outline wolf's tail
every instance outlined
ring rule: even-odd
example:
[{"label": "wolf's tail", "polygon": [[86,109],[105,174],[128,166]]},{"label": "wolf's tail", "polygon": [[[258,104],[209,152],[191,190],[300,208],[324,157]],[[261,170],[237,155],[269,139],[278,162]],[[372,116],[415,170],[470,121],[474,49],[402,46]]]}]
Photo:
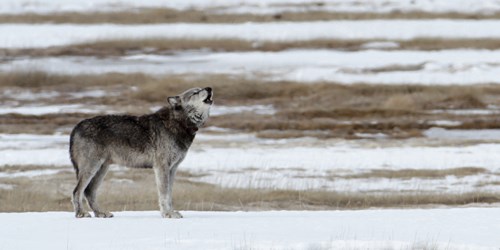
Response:
[{"label": "wolf's tail", "polygon": [[79,173],[79,169],[75,159],[74,151],[74,143],[76,132],[76,126],[72,131],[70,136],[69,149],[69,153],[71,162],[75,170],[76,174],[76,178],[78,179]]}]

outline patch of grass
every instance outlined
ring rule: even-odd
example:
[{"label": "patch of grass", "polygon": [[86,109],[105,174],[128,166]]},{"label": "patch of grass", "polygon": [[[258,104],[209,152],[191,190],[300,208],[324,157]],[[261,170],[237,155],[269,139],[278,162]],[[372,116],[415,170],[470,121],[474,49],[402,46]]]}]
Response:
[{"label": "patch of grass", "polygon": [[[404,12],[396,11],[385,13],[353,12],[304,11],[294,12],[285,12],[274,14],[245,14],[217,13],[215,9],[202,11],[193,9],[183,10],[177,10],[165,8],[143,8],[133,11],[99,12],[62,12],[45,14],[41,13],[13,14],[6,14],[0,15],[0,23],[69,23],[90,24],[105,23],[130,24],[178,23],[176,22],[189,23],[197,22],[206,23],[231,23],[254,22],[298,21],[349,20],[388,19],[485,19],[496,19],[500,18],[500,13],[483,14],[481,13],[463,13],[449,12],[437,13],[417,11],[409,12]],[[304,4],[304,7],[313,6],[317,3]]]},{"label": "patch of grass", "polygon": [[58,114],[36,115],[28,115],[12,114],[0,115],[0,129],[1,133],[23,133],[46,134],[52,134],[57,131],[65,131],[69,133],[70,129],[80,121],[86,118],[89,118],[94,115],[86,114],[75,113],[71,114]]},{"label": "patch of grass", "polygon": [[[0,89],[21,88],[34,90],[55,91],[62,93],[89,89],[114,90],[119,89],[120,94],[103,97],[78,99],[62,98],[46,101],[58,105],[57,101],[107,106],[123,112],[138,114],[148,113],[151,106],[164,105],[167,97],[182,92],[188,88],[210,86],[215,90],[215,105],[272,105],[277,111],[272,115],[264,115],[248,112],[211,117],[209,125],[251,132],[257,132],[259,136],[270,138],[282,138],[306,136],[325,138],[332,137],[357,138],[356,133],[376,133],[381,132],[396,138],[402,138],[419,136],[421,131],[437,125],[432,121],[439,120],[448,120],[462,122],[456,128],[472,129],[477,128],[500,128],[500,124],[495,115],[481,114],[460,115],[428,112],[437,109],[485,109],[489,106],[500,105],[500,85],[452,86],[384,85],[368,85],[364,84],[344,85],[332,83],[305,84],[283,81],[273,82],[233,77],[224,75],[195,76],[181,75],[155,77],[142,74],[68,75],[54,75],[38,72],[13,72],[0,74]],[[52,133],[56,131],[68,131],[80,120],[94,115],[88,114],[64,114],[32,115],[6,114],[0,116],[0,131],[11,133]]]},{"label": "patch of grass", "polygon": [[71,78],[66,75],[61,75],[49,74],[44,72],[34,71],[28,71],[24,72],[9,72],[0,74],[0,86],[22,87],[25,88],[39,88],[54,85],[61,85],[69,82]]},{"label": "patch of grass", "polygon": [[[266,210],[273,209],[288,210],[361,209],[373,207],[385,208],[394,207],[409,207],[429,205],[464,205],[474,203],[491,203],[500,202],[500,196],[490,193],[476,192],[457,194],[433,193],[390,193],[380,194],[358,193],[343,193],[323,191],[303,191],[259,189],[224,188],[209,184],[193,182],[183,178],[181,173],[174,187],[174,202],[176,209],[183,210],[223,211],[244,210]],[[51,211],[72,211],[71,194],[76,182],[74,174],[68,165],[68,170],[54,175],[41,176],[32,178],[2,178],[2,183],[14,186],[14,189],[0,189],[0,212]],[[158,201],[153,171],[141,169],[129,169],[125,171],[110,171],[100,190],[100,196],[101,206],[112,211],[131,210],[158,210]]]},{"label": "patch of grass", "polygon": [[332,179],[339,178],[347,179],[372,178],[404,179],[418,178],[429,179],[441,179],[450,176],[462,177],[474,175],[481,174],[488,172],[486,169],[477,167],[459,167],[461,168],[441,169],[409,169],[387,170],[380,169],[374,170],[364,173],[348,175],[337,176],[333,176]]},{"label": "patch of grass", "polygon": [[[132,52],[136,53],[139,52],[149,54],[153,53],[157,54],[168,53],[172,51],[187,50],[237,51],[280,51],[292,49],[329,49],[348,50],[353,51],[362,50],[364,45],[373,42],[389,42],[394,43],[399,46],[386,48],[384,50],[437,50],[467,48],[474,49],[489,49],[491,50],[500,49],[500,44],[498,39],[451,39],[429,38],[419,38],[408,40],[343,40],[321,39],[302,41],[259,41],[259,42],[236,39],[179,39],[157,38],[147,38],[145,39],[117,39],[101,40],[65,46],[58,46],[40,49],[0,49],[0,54],[7,57],[24,56],[38,57],[47,56],[97,56],[101,57],[112,56],[122,56],[127,55]],[[370,69],[372,73],[391,71],[416,71],[424,65],[412,65],[408,66],[394,65],[394,66]]]},{"label": "patch of grass", "polygon": [[12,71],[8,72],[0,72],[0,87],[17,87],[33,89],[45,89],[53,87],[60,91],[64,91],[68,88],[73,89],[81,89],[85,87],[97,86],[104,87],[112,85],[121,85],[130,86],[134,84],[139,84],[148,79],[153,78],[142,74],[125,74],[113,73],[98,75],[72,75],[54,74],[41,71]]}]

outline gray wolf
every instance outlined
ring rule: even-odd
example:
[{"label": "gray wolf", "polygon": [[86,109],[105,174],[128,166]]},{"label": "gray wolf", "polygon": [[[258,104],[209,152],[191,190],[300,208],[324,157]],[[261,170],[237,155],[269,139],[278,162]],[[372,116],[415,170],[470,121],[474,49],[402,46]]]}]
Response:
[{"label": "gray wolf", "polygon": [[172,189],[177,168],[184,158],[195,137],[197,131],[207,120],[209,116],[209,111],[213,102],[213,93],[210,87],[204,88],[192,88],[176,96],[168,97],[166,106],[154,113],[141,116],[121,115],[110,115],[98,116],[84,120],[77,124],[72,131],[70,138],[70,158],[76,172],[77,184],[73,192],[72,200],[76,218],[91,217],[90,213],[84,210],[82,203],[84,196],[96,217],[110,218],[113,214],[100,208],[97,201],[97,191],[111,164],[117,164],[130,167],[141,168],[153,168],[155,174],[161,214],[163,218],[182,218],[181,214],[173,209],[172,200]]}]

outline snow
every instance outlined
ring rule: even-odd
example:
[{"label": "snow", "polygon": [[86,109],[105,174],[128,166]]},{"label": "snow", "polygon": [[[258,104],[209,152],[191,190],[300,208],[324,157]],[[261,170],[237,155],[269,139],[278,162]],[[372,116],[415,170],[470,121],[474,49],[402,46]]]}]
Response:
[{"label": "snow", "polygon": [[23,134],[0,134],[0,161],[0,166],[9,165],[37,165],[48,166],[53,165],[58,166],[70,164],[69,157],[67,150],[69,141],[69,137],[66,135],[45,135]]},{"label": "snow", "polygon": [[44,105],[40,104],[38,105],[31,105],[17,106],[0,106],[0,114],[9,114],[13,113],[27,115],[41,115],[57,113],[87,113],[91,114],[106,113],[110,113],[110,111],[103,106],[94,106],[75,104]]},{"label": "snow", "polygon": [[4,89],[0,93],[0,97],[10,100],[16,100],[9,103],[18,103],[14,101],[26,101],[39,102],[42,100],[53,99],[57,97],[61,98],[65,97],[69,97],[73,99],[90,98],[101,98],[107,96],[115,96],[121,93],[117,93],[96,89],[77,91],[79,92],[62,92],[50,90],[33,91],[28,89],[13,87]]},{"label": "snow", "polygon": [[423,133],[423,135],[429,138],[451,139],[466,140],[500,140],[500,129],[472,129],[468,130],[460,129],[454,129],[452,130],[440,128],[431,128]]},{"label": "snow", "polygon": [[303,0],[295,1],[271,1],[267,4],[261,3],[255,3],[245,0],[245,4],[241,4],[238,6],[227,6],[216,12],[229,13],[236,13],[243,14],[247,13],[254,14],[270,14],[286,12],[309,12],[314,11],[337,12],[360,13],[377,13],[410,12],[445,13],[453,12],[457,13],[480,14],[488,15],[499,11],[500,7],[499,1],[489,0],[483,0],[479,2],[472,0],[456,0],[452,1],[440,0],[441,1],[429,0],[401,1],[395,0],[372,0],[368,1],[350,0],[332,0],[320,1],[321,5],[316,2],[308,2]]},{"label": "snow", "polygon": [[0,150],[16,148],[27,148],[31,149],[42,148],[46,148],[56,146],[66,146],[69,141],[69,135],[49,135],[27,134],[0,134]]},{"label": "snow", "polygon": [[11,190],[15,187],[12,185],[6,184],[0,183],[0,189],[7,190]]},{"label": "snow", "polygon": [[[326,140],[316,145],[307,143],[307,140],[284,140],[258,139],[252,136],[240,136],[241,142],[238,146],[212,145],[202,138],[199,143],[195,140],[193,147],[182,164],[182,168],[191,170],[210,169],[240,169],[257,167],[264,169],[276,168],[278,169],[301,168],[322,170],[345,169],[353,170],[374,169],[400,169],[404,168],[423,169],[446,169],[467,166],[483,167],[488,169],[495,170],[500,159],[500,155],[495,153],[500,149],[500,145],[493,143],[485,143],[462,146],[418,146],[404,145],[387,146],[382,144],[378,145],[363,141],[354,141],[344,142],[336,140]],[[32,139],[1,134],[0,151],[3,156],[0,160],[0,165],[28,164],[49,165],[69,165],[69,159],[67,148],[69,136],[59,135],[52,137],[32,135]],[[233,136],[224,141],[233,141]],[[224,134],[217,137],[224,139]],[[216,135],[212,135],[211,139],[215,139]],[[30,155],[30,157],[23,157],[23,155]]]},{"label": "snow", "polygon": [[352,40],[364,39],[369,40],[407,40],[419,38],[455,39],[500,39],[499,20],[449,20],[437,19],[435,20],[377,20],[341,21],[287,22],[220,24],[211,24],[189,23],[134,25],[102,24],[90,25],[68,24],[0,24],[0,30],[3,34],[0,40],[0,48],[40,48],[52,46],[59,46],[100,40],[117,39],[171,38],[184,39],[240,39],[250,41],[303,41],[315,39]]},{"label": "snow", "polygon": [[69,93],[70,96],[77,99],[90,97],[93,98],[100,98],[110,96],[115,96],[119,95],[119,93],[115,93],[108,91],[101,90],[95,89],[97,90],[90,90],[86,91],[76,92]]},{"label": "snow", "polygon": [[139,212],[117,212],[112,219],[75,219],[72,212],[24,213],[0,213],[2,224],[0,228],[0,248],[9,249],[104,249],[108,250],[117,249],[349,249],[417,249],[429,247],[433,249],[497,249],[500,244],[500,208],[444,208],[440,209],[397,209],[350,211],[279,211],[257,212],[209,212],[181,211],[186,218],[176,220],[162,219],[157,211]]},{"label": "snow", "polygon": [[[63,170],[55,169],[46,169],[42,170],[23,171],[17,172],[0,172],[0,178],[9,178],[28,177],[32,177],[46,175],[51,175],[56,174],[62,171]],[[0,187],[1,189],[1,185]]]},{"label": "snow", "polygon": [[399,44],[395,42],[369,42],[364,44],[360,47],[363,49],[395,49],[399,48]]},{"label": "snow", "polygon": [[348,84],[362,83],[375,84],[401,84],[436,85],[481,84],[500,83],[500,50],[452,50],[430,51],[379,51],[373,50],[357,51],[313,50],[290,50],[277,52],[224,52],[220,53],[200,52],[177,53],[172,55],[140,55],[106,58],[82,57],[72,57],[17,59],[0,65],[0,71],[24,71],[40,70],[53,73],[76,74],[94,74],[114,72],[129,73],[139,72],[158,75],[171,74],[224,74],[272,80],[287,80],[301,82],[330,82]]},{"label": "snow", "polygon": [[[215,116],[219,116],[231,114],[240,114],[246,112],[252,112],[256,114],[267,115],[271,115],[275,113],[277,111],[271,106],[273,105],[258,105],[236,106],[226,106],[216,105],[211,108],[210,112],[210,116],[214,117]],[[153,112],[155,112],[162,108],[162,106],[154,106],[149,109]]]},{"label": "snow", "polygon": [[500,114],[500,108],[499,110],[497,106],[495,109],[461,109],[455,110],[451,109],[445,110],[433,110],[429,113],[436,114],[443,114],[462,115],[491,115]]},{"label": "snow", "polygon": [[445,120],[435,120],[433,121],[429,121],[428,124],[430,124],[442,127],[444,126],[449,127],[459,126],[463,123],[459,121]]},{"label": "snow", "polygon": [[[497,131],[471,131],[462,133],[444,130],[432,129],[426,132],[426,143],[419,139],[400,140],[396,143],[388,139],[378,140],[371,139],[347,141],[333,139],[320,141],[312,138],[286,139],[260,139],[251,134],[240,134],[227,131],[222,134],[201,132],[180,167],[182,171],[201,173],[202,177],[194,177],[193,181],[199,181],[227,187],[287,189],[303,190],[318,189],[352,192],[391,192],[398,191],[421,192],[447,192],[451,193],[475,191],[488,191],[497,192],[500,186],[493,184],[499,181],[498,168],[500,157]],[[71,165],[68,153],[69,136],[65,135],[9,135],[1,134],[0,139],[0,166],[11,165],[30,165],[58,167],[69,170]],[[460,177],[451,175],[443,178],[348,178],[349,175],[367,173],[375,170],[432,169],[452,169],[464,167],[482,167],[486,172]],[[33,172],[32,176],[49,173]],[[7,177],[16,177],[10,173]]]},{"label": "snow", "polygon": [[44,91],[34,92],[29,90],[17,88],[11,88],[7,89],[3,89],[1,93],[0,94],[3,98],[7,98],[17,100],[30,101],[46,99],[51,99],[59,96],[60,94],[59,92],[53,91]]},{"label": "snow", "polygon": [[324,11],[337,12],[373,12],[377,13],[398,12],[419,12],[444,13],[448,12],[489,14],[500,11],[500,4],[494,0],[483,0],[479,2],[472,0],[437,1],[429,0],[404,1],[390,0],[373,0],[369,1],[347,0],[324,0],[320,6],[316,3],[303,0],[192,0],[144,0],[140,1],[128,0],[88,0],[84,2],[76,0],[2,0],[0,4],[0,13],[18,14],[23,13],[77,12],[108,11],[130,10],[136,8],[168,8],[180,10],[196,9],[217,12],[232,13],[272,14],[282,12]]},{"label": "snow", "polygon": [[266,115],[271,115],[275,113],[277,111],[271,106],[273,105],[260,105],[238,106],[219,106],[215,105],[210,111],[210,115],[213,116],[218,116],[232,114],[240,114],[246,112],[252,112],[257,114]]}]

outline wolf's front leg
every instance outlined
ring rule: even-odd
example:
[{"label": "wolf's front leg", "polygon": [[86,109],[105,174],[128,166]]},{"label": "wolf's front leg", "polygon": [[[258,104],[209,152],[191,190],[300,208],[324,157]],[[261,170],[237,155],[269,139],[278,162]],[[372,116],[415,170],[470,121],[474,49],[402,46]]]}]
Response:
[{"label": "wolf's front leg", "polygon": [[159,200],[160,211],[163,218],[182,218],[182,215],[180,213],[173,210],[172,201],[172,184],[173,184],[170,180],[170,173],[168,165],[166,168],[162,167],[154,167],[155,174],[157,185]]}]

